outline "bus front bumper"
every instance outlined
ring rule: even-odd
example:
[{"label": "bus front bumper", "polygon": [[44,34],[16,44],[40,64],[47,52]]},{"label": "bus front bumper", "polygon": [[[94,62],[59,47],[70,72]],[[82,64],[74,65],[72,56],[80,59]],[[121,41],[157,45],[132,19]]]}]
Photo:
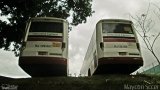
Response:
[{"label": "bus front bumper", "polygon": [[105,58],[100,58],[98,61],[98,66],[94,74],[118,74],[116,73],[121,74],[130,74],[135,71],[143,65],[143,59],[140,57],[103,57]]},{"label": "bus front bumper", "polygon": [[27,73],[33,77],[41,77],[56,76],[67,76],[67,59],[63,58],[49,57],[20,57],[19,60],[19,66]]},{"label": "bus front bumper", "polygon": [[143,65],[143,61],[142,57],[102,57],[104,58],[100,58],[98,61],[98,62],[100,65],[107,64],[131,64],[129,65],[133,64],[136,64],[142,66]]}]

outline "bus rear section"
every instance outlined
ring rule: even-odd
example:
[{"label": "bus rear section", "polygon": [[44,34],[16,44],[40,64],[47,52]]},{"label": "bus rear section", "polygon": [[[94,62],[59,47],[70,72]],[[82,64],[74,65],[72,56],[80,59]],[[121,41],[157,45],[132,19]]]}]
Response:
[{"label": "bus rear section", "polygon": [[127,20],[101,20],[97,25],[97,34],[100,34],[96,36],[98,37],[97,42],[98,56],[98,66],[94,74],[111,73],[129,74],[133,72],[143,65],[143,60],[142,58],[138,40],[132,25],[132,22]]},{"label": "bus rear section", "polygon": [[21,51],[21,54],[19,60],[19,66],[27,73],[33,77],[42,76],[67,76],[68,68],[67,64],[68,60],[68,24],[65,20],[56,18],[48,18],[46,17],[42,18],[39,17],[35,18],[31,18],[29,22],[26,29],[26,35],[24,41],[24,43],[26,43],[23,47]]}]

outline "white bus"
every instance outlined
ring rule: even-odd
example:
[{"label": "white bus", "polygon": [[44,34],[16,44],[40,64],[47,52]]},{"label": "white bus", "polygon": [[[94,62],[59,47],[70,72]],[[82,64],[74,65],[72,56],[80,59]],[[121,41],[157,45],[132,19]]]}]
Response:
[{"label": "white bus", "polygon": [[141,54],[141,52],[137,36],[133,27],[133,23],[129,20],[117,19],[102,19],[104,20],[100,20],[96,25],[96,28],[93,34],[89,44],[88,49],[85,56],[82,67],[80,73],[82,75],[86,75],[90,76],[94,74],[111,74],[115,73],[124,74],[129,74],[136,70],[141,66],[143,65],[143,60]]},{"label": "white bus", "polygon": [[34,77],[35,76],[59,76],[64,75],[62,76],[67,76],[68,70],[68,22],[65,20],[59,18],[45,17],[36,17],[30,19],[27,24],[26,27],[25,37],[24,38],[22,47],[21,52],[19,59],[19,66],[26,72],[30,75]]}]

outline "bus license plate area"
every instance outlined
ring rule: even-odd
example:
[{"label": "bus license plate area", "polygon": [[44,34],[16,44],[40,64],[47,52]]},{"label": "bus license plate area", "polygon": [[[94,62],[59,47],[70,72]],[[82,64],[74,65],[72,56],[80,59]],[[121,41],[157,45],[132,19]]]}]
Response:
[{"label": "bus license plate area", "polygon": [[118,52],[120,53],[118,54],[123,56],[128,54],[125,52]]},{"label": "bus license plate area", "polygon": [[38,54],[39,55],[48,55],[48,52],[43,51],[39,51]]},{"label": "bus license plate area", "polygon": [[61,43],[59,42],[53,42],[52,45],[54,47],[61,47]]}]

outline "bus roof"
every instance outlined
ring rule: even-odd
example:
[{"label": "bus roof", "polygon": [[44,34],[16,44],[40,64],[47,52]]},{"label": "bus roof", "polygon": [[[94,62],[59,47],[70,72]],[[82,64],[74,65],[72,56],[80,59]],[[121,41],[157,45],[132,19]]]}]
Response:
[{"label": "bus roof", "polygon": [[98,23],[103,22],[114,22],[119,23],[124,22],[132,24],[132,21],[131,20],[123,19],[102,19],[98,21]]},{"label": "bus roof", "polygon": [[29,21],[32,20],[30,21],[43,20],[59,20],[65,22],[67,22],[65,19],[53,17],[32,17],[34,18],[30,18]]}]

